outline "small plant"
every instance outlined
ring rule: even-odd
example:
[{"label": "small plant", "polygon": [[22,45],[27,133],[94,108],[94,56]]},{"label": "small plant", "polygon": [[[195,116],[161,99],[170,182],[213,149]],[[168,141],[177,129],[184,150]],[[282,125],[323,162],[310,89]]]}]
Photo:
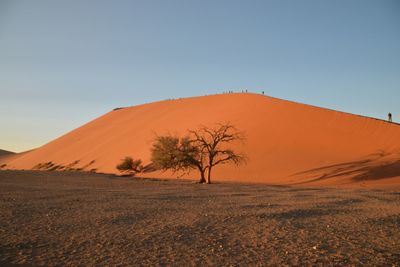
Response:
[{"label": "small plant", "polygon": [[116,166],[117,169],[122,173],[130,175],[134,175],[143,171],[143,167],[142,162],[140,159],[135,160],[128,156],[121,160],[121,163]]}]

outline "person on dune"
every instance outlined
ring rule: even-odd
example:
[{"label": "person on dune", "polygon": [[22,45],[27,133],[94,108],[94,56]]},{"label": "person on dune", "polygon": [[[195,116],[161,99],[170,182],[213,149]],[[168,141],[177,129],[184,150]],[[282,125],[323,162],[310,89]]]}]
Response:
[{"label": "person on dune", "polygon": [[392,122],[392,114],[390,113],[388,113],[388,121],[391,122]]}]

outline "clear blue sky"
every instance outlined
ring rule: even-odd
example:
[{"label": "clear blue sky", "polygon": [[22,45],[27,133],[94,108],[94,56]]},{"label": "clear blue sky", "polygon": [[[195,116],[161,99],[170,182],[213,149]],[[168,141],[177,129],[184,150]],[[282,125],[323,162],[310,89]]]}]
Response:
[{"label": "clear blue sky", "polygon": [[185,0],[101,1],[68,0],[64,1],[0,0],[0,148],[21,151],[39,146],[116,107],[132,105],[164,99],[208,94],[231,90],[263,91],[272,96],[384,119],[389,111],[393,112],[395,120],[400,121],[400,1],[381,0],[293,1],[210,0],[192,1]]}]

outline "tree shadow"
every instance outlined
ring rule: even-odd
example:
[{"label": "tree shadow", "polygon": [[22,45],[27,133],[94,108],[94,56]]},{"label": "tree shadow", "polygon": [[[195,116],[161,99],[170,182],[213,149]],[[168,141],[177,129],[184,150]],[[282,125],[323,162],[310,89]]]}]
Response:
[{"label": "tree shadow", "polygon": [[385,163],[381,165],[376,166],[372,166],[368,168],[364,168],[364,172],[352,178],[354,181],[375,180],[390,178],[396,177],[400,176],[400,160],[397,161]]},{"label": "tree shadow", "polygon": [[359,160],[324,166],[296,173],[291,176],[312,176],[307,180],[295,184],[302,184],[330,179],[343,177],[344,178],[349,178],[355,182],[378,180],[397,177],[400,177],[400,160],[384,160],[384,158],[390,154],[380,151],[379,153],[371,154],[366,158]]},{"label": "tree shadow", "polygon": [[321,171],[332,170],[332,175],[334,175],[352,168],[352,167],[361,165],[366,164],[372,161],[371,159],[364,159],[366,160],[361,160],[343,163],[336,164],[323,166],[321,167],[315,168],[300,172],[294,174],[293,176],[313,173]]},{"label": "tree shadow", "polygon": [[329,208],[313,208],[297,209],[276,213],[264,213],[257,215],[258,218],[263,219],[269,219],[286,220],[284,221],[291,219],[303,219],[318,218],[324,216],[329,216],[341,214],[347,214],[355,211],[341,208],[335,208],[331,207]]}]

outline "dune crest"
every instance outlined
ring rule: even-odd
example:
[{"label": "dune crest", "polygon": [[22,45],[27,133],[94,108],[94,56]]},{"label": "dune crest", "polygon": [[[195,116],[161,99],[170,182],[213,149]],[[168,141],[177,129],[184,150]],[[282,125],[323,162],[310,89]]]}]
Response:
[{"label": "dune crest", "polygon": [[[281,184],[315,184],[338,185],[361,184],[400,186],[400,137],[400,126],[380,120],[278,99],[261,95],[245,93],[235,93],[162,101],[130,107],[116,109],[52,141],[37,149],[16,157],[0,161],[12,169],[33,169],[46,164],[54,169],[70,169],[109,173],[118,173],[116,166],[125,155],[142,159],[146,165],[150,161],[150,150],[155,134],[162,135],[168,133],[181,135],[188,129],[195,129],[200,125],[210,126],[217,123],[230,122],[245,134],[247,142],[233,145],[236,150],[247,153],[248,163],[240,167],[227,165],[215,167],[214,174],[214,181],[233,181]],[[144,175],[151,177],[175,177],[170,173],[155,172]],[[197,178],[197,173],[193,172],[188,177]]]}]

